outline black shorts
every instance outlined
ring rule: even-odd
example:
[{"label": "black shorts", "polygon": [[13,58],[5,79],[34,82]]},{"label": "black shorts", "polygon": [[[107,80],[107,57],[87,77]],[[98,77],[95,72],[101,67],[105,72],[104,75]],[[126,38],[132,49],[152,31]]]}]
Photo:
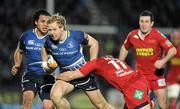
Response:
[{"label": "black shorts", "polygon": [[23,92],[29,90],[33,91],[36,96],[37,92],[39,96],[42,101],[45,99],[49,99],[50,101],[50,92],[53,85],[55,81],[55,79],[53,75],[44,75],[40,76],[34,75],[29,75],[27,74],[23,76],[22,79],[22,84],[21,82],[22,90]]},{"label": "black shorts", "polygon": [[97,82],[96,84],[95,77],[91,74],[87,76],[82,78],[77,79],[70,81],[70,84],[74,85],[75,89],[81,89],[85,91],[92,91],[98,89]]}]

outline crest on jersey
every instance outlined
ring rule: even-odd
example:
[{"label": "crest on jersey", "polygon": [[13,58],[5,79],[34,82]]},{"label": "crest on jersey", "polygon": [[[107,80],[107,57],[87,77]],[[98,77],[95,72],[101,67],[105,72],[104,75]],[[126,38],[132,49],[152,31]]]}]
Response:
[{"label": "crest on jersey", "polygon": [[136,39],[138,39],[140,38],[136,35],[132,36]]},{"label": "crest on jersey", "polygon": [[28,45],[34,45],[35,44],[35,40],[28,40]]},{"label": "crest on jersey", "polygon": [[51,47],[53,49],[57,49],[58,47],[56,45],[52,44]]},{"label": "crest on jersey", "polygon": [[72,41],[69,41],[67,45],[68,48],[73,48],[74,47]]},{"label": "crest on jersey", "polygon": [[139,100],[142,100],[144,93],[144,92],[140,90],[136,90],[133,97]]}]

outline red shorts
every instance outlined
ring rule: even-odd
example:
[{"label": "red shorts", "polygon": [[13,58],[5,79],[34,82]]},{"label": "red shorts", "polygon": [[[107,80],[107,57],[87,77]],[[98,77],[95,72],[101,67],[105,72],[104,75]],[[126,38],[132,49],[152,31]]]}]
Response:
[{"label": "red shorts", "polygon": [[154,90],[161,89],[166,87],[166,82],[164,77],[162,77],[156,80],[146,80],[148,81],[148,85],[150,90]]},{"label": "red shorts", "polygon": [[129,82],[125,84],[122,91],[123,91],[124,97],[126,104],[129,109],[133,109],[140,108],[148,104],[149,104],[150,98],[149,100],[148,90],[149,92],[147,80],[142,76],[141,75],[137,75],[135,76],[129,81],[127,81]]}]

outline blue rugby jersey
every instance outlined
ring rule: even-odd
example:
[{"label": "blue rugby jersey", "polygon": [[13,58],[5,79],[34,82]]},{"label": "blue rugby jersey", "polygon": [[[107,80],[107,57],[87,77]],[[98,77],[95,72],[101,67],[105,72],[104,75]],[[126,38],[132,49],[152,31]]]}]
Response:
[{"label": "blue rugby jersey", "polygon": [[87,44],[87,40],[85,35],[84,32],[78,31],[74,31],[70,30],[68,31],[67,32],[66,39],[62,42],[55,42],[49,37],[48,37],[46,42],[45,43],[45,47],[47,51],[51,53],[54,58],[57,62],[59,66],[62,71],[73,70],[78,69],[83,65],[86,63],[84,56],[82,52],[82,44]]},{"label": "blue rugby jersey", "polygon": [[47,35],[43,36],[45,37],[40,38],[38,37],[36,31],[35,33],[35,29],[30,29],[32,30],[29,30],[23,33],[19,41],[18,46],[21,51],[23,51],[23,52],[26,56],[26,69],[25,73],[27,73],[31,75],[32,73],[36,75],[44,75],[48,73],[43,69],[41,65],[42,65],[41,50],[44,44],[45,40],[47,37]]}]

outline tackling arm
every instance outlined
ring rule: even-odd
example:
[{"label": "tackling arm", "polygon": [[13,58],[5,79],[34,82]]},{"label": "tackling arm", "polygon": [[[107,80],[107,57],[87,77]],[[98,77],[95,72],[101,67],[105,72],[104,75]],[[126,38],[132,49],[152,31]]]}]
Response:
[{"label": "tackling arm", "polygon": [[79,78],[84,77],[84,75],[78,70],[74,70],[76,71],[70,71],[64,72],[57,76],[56,79],[56,80],[60,80],[58,79],[65,81],[69,81]]}]

